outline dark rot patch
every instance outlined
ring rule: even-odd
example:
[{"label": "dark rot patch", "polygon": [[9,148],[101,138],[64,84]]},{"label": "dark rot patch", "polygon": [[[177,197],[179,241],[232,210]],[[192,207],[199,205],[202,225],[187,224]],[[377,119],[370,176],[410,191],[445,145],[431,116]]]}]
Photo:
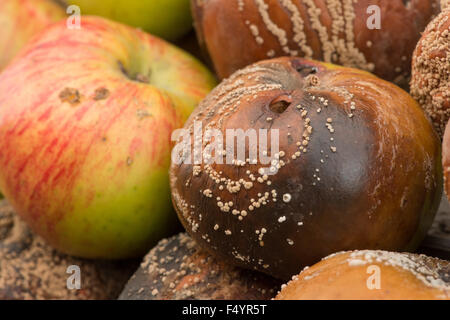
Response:
[{"label": "dark rot patch", "polygon": [[103,100],[109,97],[110,93],[108,89],[103,87],[96,89],[93,99],[97,101],[102,100]]},{"label": "dark rot patch", "polygon": [[81,96],[80,92],[76,89],[72,88],[65,88],[64,90],[60,92],[59,97],[62,102],[66,102],[72,105],[73,106],[79,104],[81,101]]}]

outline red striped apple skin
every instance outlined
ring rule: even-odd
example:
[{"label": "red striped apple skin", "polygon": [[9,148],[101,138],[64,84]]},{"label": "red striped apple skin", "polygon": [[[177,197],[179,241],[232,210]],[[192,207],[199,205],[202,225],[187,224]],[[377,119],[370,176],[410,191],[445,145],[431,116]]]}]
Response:
[{"label": "red striped apple skin", "polygon": [[68,30],[64,22],[52,26],[29,44],[20,55],[0,76],[0,188],[16,210],[27,222],[33,230],[62,252],[86,258],[127,258],[142,254],[158,240],[167,234],[176,221],[171,207],[168,177],[172,131],[181,126],[198,103],[215,86],[215,80],[206,68],[189,55],[164,41],[132,28],[97,17],[83,17],[81,30]]},{"label": "red striped apple skin", "polygon": [[20,50],[30,39],[49,25],[62,19],[66,16],[62,6],[58,5],[55,1],[51,0],[0,0],[0,28],[1,32],[0,41],[0,72],[9,63]]}]

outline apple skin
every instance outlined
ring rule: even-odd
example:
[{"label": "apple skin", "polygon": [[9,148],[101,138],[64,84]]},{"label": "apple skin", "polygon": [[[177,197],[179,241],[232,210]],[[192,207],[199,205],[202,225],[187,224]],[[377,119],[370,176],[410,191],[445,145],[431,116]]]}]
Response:
[{"label": "apple skin", "polygon": [[81,9],[81,14],[97,15],[121,22],[144,30],[152,34],[163,38],[172,41],[176,40],[186,34],[192,29],[193,25],[192,17],[190,7],[190,0],[67,0],[66,3],[78,5]]},{"label": "apple skin", "polygon": [[50,0],[0,0],[0,28],[2,35],[0,38],[0,71],[6,66],[27,42],[34,36],[50,24],[64,18],[65,14],[63,7]]},{"label": "apple skin", "polygon": [[182,125],[192,111],[217,82],[204,66],[188,54],[161,39],[124,25],[97,17],[83,17],[82,30],[68,30],[64,22],[53,25],[30,43],[0,76],[0,188],[15,209],[25,220],[33,230],[62,252],[80,257],[113,259],[134,257],[145,253],[155,242],[164,237],[177,222],[171,206],[168,173],[172,131]]}]

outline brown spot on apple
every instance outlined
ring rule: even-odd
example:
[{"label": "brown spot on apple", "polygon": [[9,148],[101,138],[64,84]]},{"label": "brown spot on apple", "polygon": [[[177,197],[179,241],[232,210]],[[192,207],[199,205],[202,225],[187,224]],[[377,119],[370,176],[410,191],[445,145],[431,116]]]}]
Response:
[{"label": "brown spot on apple", "polygon": [[138,109],[136,112],[136,114],[139,119],[140,120],[144,119],[144,118],[152,116],[151,115],[151,114],[148,110],[142,109]]},{"label": "brown spot on apple", "polygon": [[96,101],[102,100],[108,98],[110,94],[110,93],[108,89],[104,87],[101,87],[95,90],[93,99]]},{"label": "brown spot on apple", "polygon": [[63,91],[60,92],[59,97],[62,102],[66,102],[72,105],[73,106],[79,104],[81,101],[81,95],[79,91],[77,89],[71,88],[66,87]]}]

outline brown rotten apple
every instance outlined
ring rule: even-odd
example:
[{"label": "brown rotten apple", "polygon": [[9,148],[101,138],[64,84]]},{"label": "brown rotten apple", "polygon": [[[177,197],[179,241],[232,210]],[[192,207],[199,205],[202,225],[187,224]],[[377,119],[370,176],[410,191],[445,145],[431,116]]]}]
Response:
[{"label": "brown rotten apple", "polygon": [[[212,253],[226,259],[236,265],[259,270],[280,278],[287,278],[331,253],[343,250],[360,249],[412,250],[419,244],[431,224],[441,196],[442,182],[439,139],[420,107],[408,94],[394,85],[363,71],[297,58],[278,58],[257,63],[237,72],[213,91],[200,105],[184,126],[199,138],[195,125],[206,133],[201,148],[207,161],[188,161],[185,136],[180,136],[180,148],[175,148],[181,156],[182,163],[173,162],[170,173],[173,201],[180,219],[192,237]],[[218,149],[220,138],[206,139],[208,129],[218,129],[227,138],[227,129],[241,129],[245,132],[262,129],[271,129],[279,135],[279,149],[276,153],[264,147],[270,139],[260,140],[257,146],[245,145],[247,158],[220,162],[220,156],[234,154],[233,145],[226,144],[226,150]],[[268,167],[261,159],[248,156],[252,148],[258,148],[272,160]]]},{"label": "brown rotten apple", "polygon": [[260,273],[234,267],[221,260],[216,259],[199,247],[193,239],[184,233],[182,233],[168,239],[161,240],[146,256],[140,267],[128,282],[119,298],[125,300],[188,300],[192,299],[199,300],[267,300],[273,297],[280,285],[279,281]]},{"label": "brown rotten apple", "polygon": [[432,121],[438,133],[442,137],[448,120],[450,119],[450,4],[442,2],[443,11],[428,25],[419,42],[413,56],[411,88],[411,94],[420,104]]},{"label": "brown rotten apple", "polygon": [[196,28],[200,41],[208,50],[219,76],[226,77],[235,71],[259,60],[280,56],[297,56],[325,61],[370,71],[387,80],[394,81],[403,86],[407,85],[411,67],[411,56],[420,35],[432,17],[439,9],[438,0],[418,0],[412,1],[390,0],[263,0],[191,0]]}]

